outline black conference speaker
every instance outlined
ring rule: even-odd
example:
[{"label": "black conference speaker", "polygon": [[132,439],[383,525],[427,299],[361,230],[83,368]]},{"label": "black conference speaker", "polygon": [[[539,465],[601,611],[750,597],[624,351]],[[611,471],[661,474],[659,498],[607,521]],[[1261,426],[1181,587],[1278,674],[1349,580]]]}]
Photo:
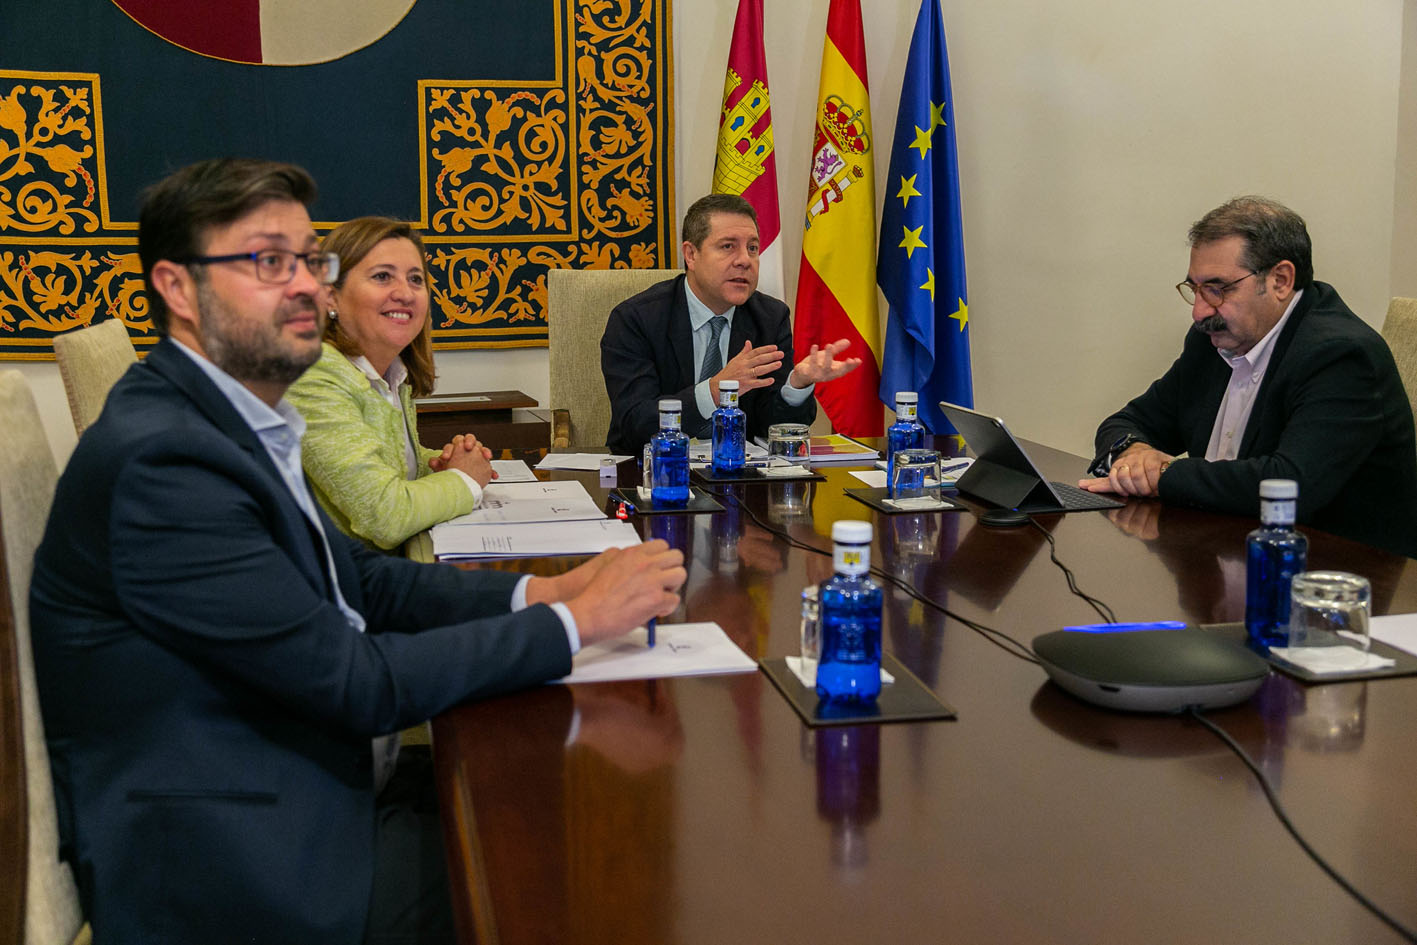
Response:
[{"label": "black conference speaker", "polygon": [[1031,648],[1055,683],[1079,698],[1109,708],[1140,712],[1180,712],[1192,706],[1203,709],[1219,708],[1246,700],[1260,687],[1268,672],[1267,662],[1241,644],[1212,632],[1188,627],[1180,629],[1125,630],[1057,630],[1035,638]]}]

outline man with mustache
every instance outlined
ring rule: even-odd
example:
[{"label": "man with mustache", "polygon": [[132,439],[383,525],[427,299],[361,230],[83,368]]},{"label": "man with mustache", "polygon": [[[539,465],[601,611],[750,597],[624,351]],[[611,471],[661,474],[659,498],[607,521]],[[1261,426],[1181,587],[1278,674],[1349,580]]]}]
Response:
[{"label": "man with mustache", "polygon": [[738,195],[714,194],[698,199],[688,210],[682,227],[685,274],[651,287],[613,309],[601,341],[602,363],[612,413],[607,442],[612,452],[636,455],[658,429],[657,402],[662,398],[677,398],[683,403],[682,428],[689,437],[708,438],[720,380],[738,380],[747,436],[766,438],[769,425],[780,422],[810,423],[815,417],[814,386],[840,377],[862,364],[860,357],[836,359],[850,344],[844,339],[811,350],[794,366],[789,309],[783,302],[757,292],[759,237],[755,210],[747,200]]},{"label": "man with mustache", "polygon": [[51,759],[63,858],[70,863],[97,943],[339,943],[452,940],[453,931],[436,805],[427,768],[394,763],[385,737],[459,703],[564,676],[579,645],[617,636],[677,607],[683,556],[659,541],[610,552],[550,579],[419,564],[370,551],[337,530],[319,510],[300,471],[301,416],[282,398],[287,387],[320,356],[323,315],[315,294],[337,276],[338,258],[321,252],[307,210],[316,193],[309,175],[293,165],[230,158],[184,167],[149,189],[142,203],[138,241],[158,344],[114,386],[100,419],[82,436],[60,481],[34,568],[30,605],[36,674]]},{"label": "man with mustache", "polygon": [[1313,280],[1310,239],[1304,221],[1289,208],[1265,197],[1238,197],[1204,215],[1189,231],[1190,266],[1177,291],[1192,308],[1193,325],[1179,358],[1148,390],[1101,423],[1096,437],[1097,459],[1080,485],[1090,491],[1145,496],[1252,517],[1258,515],[1258,484],[1265,478],[1289,478],[1299,482],[1298,520],[1302,523],[1402,554],[1417,556],[1417,459],[1412,412],[1391,354],[1384,340],[1345,305],[1331,285]]}]

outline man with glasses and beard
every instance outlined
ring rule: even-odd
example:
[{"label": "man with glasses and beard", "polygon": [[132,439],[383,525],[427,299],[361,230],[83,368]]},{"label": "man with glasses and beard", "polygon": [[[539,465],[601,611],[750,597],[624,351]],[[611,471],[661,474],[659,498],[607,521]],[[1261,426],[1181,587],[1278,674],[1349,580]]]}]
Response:
[{"label": "man with glasses and beard", "polygon": [[1208,213],[1189,230],[1190,266],[1177,290],[1192,310],[1193,323],[1179,358],[1149,389],[1102,422],[1096,436],[1097,457],[1081,487],[1094,491],[1148,497],[1252,517],[1257,516],[1259,482],[1272,477],[1298,481],[1298,522],[1408,556],[1417,556],[1417,459],[1412,412],[1392,355],[1382,338],[1346,306],[1332,286],[1313,280],[1310,239],[1303,218],[1274,200],[1249,196],[1236,198]]},{"label": "man with glasses and beard", "polygon": [[459,703],[564,676],[579,645],[612,638],[674,609],[684,577],[681,554],[659,541],[609,552],[551,579],[419,564],[370,551],[340,533],[315,505],[300,469],[301,416],[282,399],[286,387],[320,356],[322,320],[316,293],[337,275],[338,258],[320,251],[306,208],[316,193],[308,174],[295,166],[250,160],[218,160],[182,168],[146,192],[140,219],[139,247],[158,344],[116,384],[98,421],[82,437],[59,483],[30,588],[33,651],[55,787],[62,856],[72,867],[97,942],[444,942],[453,937],[436,802],[426,766],[409,778],[388,736]]}]

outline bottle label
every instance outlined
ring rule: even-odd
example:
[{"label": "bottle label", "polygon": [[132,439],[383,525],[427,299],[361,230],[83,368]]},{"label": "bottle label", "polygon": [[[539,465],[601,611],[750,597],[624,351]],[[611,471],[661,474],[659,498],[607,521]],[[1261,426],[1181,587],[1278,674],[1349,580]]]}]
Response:
[{"label": "bottle label", "polygon": [[726,408],[736,407],[738,405],[739,391],[735,390],[720,390],[720,406]]},{"label": "bottle label", "polygon": [[1261,498],[1260,518],[1265,525],[1293,525],[1296,520],[1296,502],[1292,499],[1267,499]]},{"label": "bottle label", "polygon": [[896,406],[897,419],[904,421],[915,421],[918,417],[918,404],[914,403],[898,403]]},{"label": "bottle label", "polygon": [[681,416],[680,412],[668,411],[660,411],[660,430],[679,430],[681,426]]},{"label": "bottle label", "polygon": [[870,564],[870,546],[836,543],[834,547],[833,563],[836,573],[846,575],[862,575],[869,572]]}]

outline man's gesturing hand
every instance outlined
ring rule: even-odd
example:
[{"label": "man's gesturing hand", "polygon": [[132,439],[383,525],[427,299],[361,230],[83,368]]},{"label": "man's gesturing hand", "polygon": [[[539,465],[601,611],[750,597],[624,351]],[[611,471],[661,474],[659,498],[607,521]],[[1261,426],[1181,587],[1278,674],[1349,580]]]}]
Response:
[{"label": "man's gesturing hand", "polygon": [[796,388],[805,388],[813,384],[830,381],[849,373],[861,365],[862,360],[859,356],[836,361],[836,356],[846,350],[851,343],[844,337],[821,348],[814,344],[805,358],[795,366],[789,377],[789,384]]},{"label": "man's gesturing hand", "polygon": [[719,403],[719,381],[724,380],[738,380],[740,395],[752,389],[770,386],[772,382],[772,375],[782,364],[783,355],[780,349],[770,344],[754,347],[750,341],[745,341],[742,349],[734,355],[719,373],[710,378],[710,395],[715,404]]}]

